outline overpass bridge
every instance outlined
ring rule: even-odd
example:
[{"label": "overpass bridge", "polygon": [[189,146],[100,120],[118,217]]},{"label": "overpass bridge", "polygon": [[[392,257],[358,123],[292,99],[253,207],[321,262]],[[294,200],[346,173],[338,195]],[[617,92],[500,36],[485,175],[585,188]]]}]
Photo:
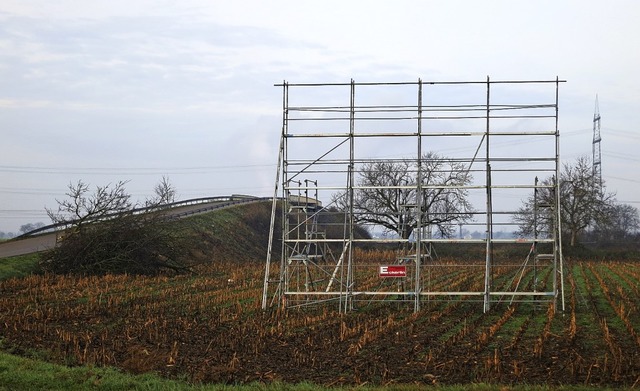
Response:
[{"label": "overpass bridge", "polygon": [[[160,210],[156,207],[146,207],[133,209],[133,212],[137,214],[148,213],[152,211],[160,211],[166,215],[168,219],[178,219],[215,210],[248,204],[274,200],[270,197],[258,197],[243,195],[233,195],[229,196],[207,197],[190,199],[163,205]],[[56,236],[74,223],[72,221],[68,223],[54,224],[42,227],[24,234],[8,241],[0,243],[0,259],[3,258],[45,251],[54,247],[56,243]]]}]

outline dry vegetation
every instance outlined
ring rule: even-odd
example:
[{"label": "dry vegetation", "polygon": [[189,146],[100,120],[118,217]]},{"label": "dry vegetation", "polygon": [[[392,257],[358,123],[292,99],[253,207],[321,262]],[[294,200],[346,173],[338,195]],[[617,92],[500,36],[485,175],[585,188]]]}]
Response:
[{"label": "dry vegetation", "polygon": [[[200,268],[198,275],[163,277],[108,275],[103,277],[33,276],[0,282],[0,332],[3,348],[22,355],[35,355],[71,365],[87,364],[118,367],[135,373],[155,371],[169,377],[183,377],[202,382],[300,381],[307,380],[323,384],[456,383],[476,382],[550,384],[640,385],[640,273],[636,263],[627,262],[576,262],[570,266],[567,281],[567,312],[554,314],[553,304],[535,305],[530,303],[502,304],[482,315],[481,304],[458,301],[430,301],[416,314],[408,304],[360,303],[360,310],[341,316],[335,306],[264,312],[260,310],[263,264],[223,261]],[[450,267],[439,284],[473,287],[481,277]]]}]

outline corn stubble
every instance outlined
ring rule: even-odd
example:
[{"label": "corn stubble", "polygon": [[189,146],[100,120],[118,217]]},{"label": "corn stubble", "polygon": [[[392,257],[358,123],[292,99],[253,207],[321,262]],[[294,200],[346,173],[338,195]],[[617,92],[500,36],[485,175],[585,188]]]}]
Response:
[{"label": "corn stubble", "polygon": [[[0,282],[0,330],[4,348],[19,353],[39,352],[53,361],[74,365],[115,366],[134,373],[154,371],[169,377],[185,377],[198,382],[234,383],[283,381],[288,382],[310,381],[326,385],[391,384],[399,383],[454,384],[473,382],[551,384],[637,385],[640,377],[639,296],[640,276],[636,264],[620,262],[575,262],[569,266],[567,311],[563,314],[551,303],[498,303],[484,315],[481,303],[456,300],[431,300],[416,314],[410,304],[362,303],[358,311],[340,315],[336,305],[284,310],[275,308],[264,312],[260,309],[263,266],[259,263],[222,263],[204,266],[196,276],[151,277],[119,275],[88,277],[43,275]],[[444,263],[432,286],[452,290],[481,288],[482,275]],[[360,252],[360,259],[393,259],[393,253]],[[496,278],[496,283],[508,289],[512,280]],[[543,283],[551,278],[550,272],[539,276]]]}]

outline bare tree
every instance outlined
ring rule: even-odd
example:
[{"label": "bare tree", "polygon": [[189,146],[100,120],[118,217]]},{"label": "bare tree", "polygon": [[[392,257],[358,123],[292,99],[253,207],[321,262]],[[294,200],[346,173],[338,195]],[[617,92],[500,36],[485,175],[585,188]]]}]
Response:
[{"label": "bare tree", "polygon": [[38,223],[29,223],[22,225],[21,226],[19,230],[20,233],[24,234],[37,229],[45,226],[45,224],[41,222],[36,222]]},{"label": "bare tree", "polygon": [[90,192],[87,184],[79,181],[69,185],[68,199],[58,201],[58,211],[46,210],[54,223],[63,223],[67,225],[63,238],[54,249],[44,253],[40,264],[43,270],[55,273],[98,274],[112,273],[155,274],[165,270],[179,272],[188,271],[184,257],[187,243],[186,236],[174,230],[162,213],[154,212],[156,205],[151,205],[145,214],[139,209],[135,209],[124,187],[126,182],[119,182],[112,186],[96,187],[95,192]]},{"label": "bare tree", "polygon": [[80,180],[75,184],[70,183],[68,186],[67,199],[61,200],[55,200],[59,203],[57,211],[46,208],[46,212],[54,224],[59,223],[68,223],[72,222],[76,229],[80,229],[84,227],[85,223],[98,220],[129,211],[134,207],[130,199],[130,195],[126,193],[125,186],[127,182],[123,181],[119,181],[115,185],[97,186],[92,194],[90,191],[89,185]]},{"label": "bare tree", "polygon": [[[593,173],[591,162],[585,157],[580,157],[572,164],[564,164],[560,176],[560,214],[563,233],[568,236],[570,246],[576,246],[579,237],[588,227],[605,223],[611,217],[610,213],[615,201],[615,195],[605,191],[596,186],[596,179]],[[554,220],[553,210],[546,208],[539,210],[534,214],[535,204],[533,194],[523,204],[513,220],[519,227],[519,234],[523,236],[533,235],[534,223],[541,231],[551,234]],[[555,178],[551,177],[545,179],[541,182],[542,188],[538,189],[537,198],[537,203],[544,205],[555,205],[555,197],[554,188]],[[538,221],[533,220],[535,214]]]},{"label": "bare tree", "polygon": [[[443,237],[450,237],[455,231],[454,224],[469,220],[473,209],[467,198],[467,192],[463,187],[471,182],[471,177],[465,164],[441,157],[430,151],[421,159],[422,187],[421,195],[417,193],[418,169],[416,160],[400,160],[378,161],[368,163],[360,170],[353,203],[354,217],[357,223],[378,225],[404,239],[408,239],[417,227],[420,218],[421,226],[436,228],[436,234]],[[348,204],[345,193],[334,195],[334,200],[342,209],[346,209]],[[419,203],[420,211],[416,210]]]},{"label": "bare tree", "polygon": [[169,204],[175,202],[177,191],[174,185],[170,181],[168,176],[163,175],[160,182],[155,186],[154,191],[156,198],[147,202],[153,204],[164,205]]},{"label": "bare tree", "polygon": [[593,235],[597,240],[612,241],[626,240],[633,237],[640,227],[640,217],[638,209],[628,204],[615,204],[609,208],[606,219],[595,226],[593,231]]}]

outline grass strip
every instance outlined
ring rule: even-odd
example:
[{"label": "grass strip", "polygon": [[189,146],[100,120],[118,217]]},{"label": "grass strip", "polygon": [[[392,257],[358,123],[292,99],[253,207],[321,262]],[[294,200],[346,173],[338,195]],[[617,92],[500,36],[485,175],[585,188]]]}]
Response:
[{"label": "grass strip", "polygon": [[32,274],[38,265],[40,255],[38,253],[29,254],[4,258],[0,259],[0,281],[12,278],[21,278]]},{"label": "grass strip", "polygon": [[[236,391],[274,391],[278,390],[301,391],[336,390],[348,390],[415,391],[424,389],[424,385],[413,384],[409,385],[394,384],[377,387],[360,386],[356,387],[325,387],[309,383],[290,384],[274,382],[269,384],[257,383],[246,385],[219,385],[213,384],[205,385],[191,384],[185,381],[164,379],[154,374],[133,375],[124,373],[112,368],[100,368],[87,366],[73,367],[68,367],[16,356],[0,352],[0,390],[73,390],[145,390]],[[588,391],[605,389],[582,386],[561,386],[557,387],[521,385],[512,386],[485,384],[464,384],[466,385],[432,386],[428,388],[435,391],[456,391],[460,390],[483,391],[511,390],[516,391],[532,390],[537,391],[576,391],[581,390]]]}]

